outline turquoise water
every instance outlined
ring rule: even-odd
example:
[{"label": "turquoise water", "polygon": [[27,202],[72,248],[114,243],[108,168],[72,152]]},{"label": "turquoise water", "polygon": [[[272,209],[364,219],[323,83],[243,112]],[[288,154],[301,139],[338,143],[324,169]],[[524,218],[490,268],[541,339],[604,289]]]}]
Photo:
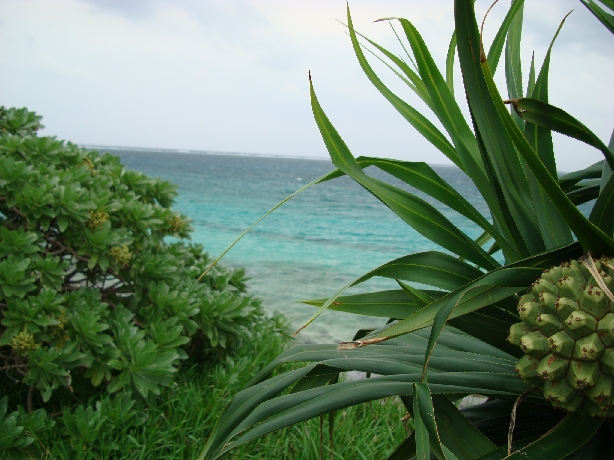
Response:
[{"label": "turquoise water", "polygon": [[[313,187],[285,204],[262,222],[224,257],[223,263],[229,266],[244,266],[250,279],[249,288],[251,293],[263,299],[266,310],[282,312],[290,318],[297,329],[316,312],[315,308],[295,301],[301,299],[327,297],[352,280],[386,262],[410,253],[436,248],[431,242],[410,228],[373,196],[345,176]],[[203,245],[213,257],[219,254],[252,223],[277,203],[307,183],[334,169],[330,161],[284,158],[205,154],[201,155],[161,152],[114,151],[127,167],[173,182],[179,186],[179,195],[175,207],[193,219],[193,240]],[[358,328],[384,324],[371,318],[328,311],[298,335],[303,341],[324,342],[349,340]],[[434,166],[435,170],[485,214],[486,208],[473,185],[456,167]],[[481,234],[477,226],[436,202],[428,200],[474,239]],[[393,280],[373,279],[347,292],[356,293],[379,289],[399,288]],[[398,183],[395,179],[373,167],[366,171],[376,177]]]}]

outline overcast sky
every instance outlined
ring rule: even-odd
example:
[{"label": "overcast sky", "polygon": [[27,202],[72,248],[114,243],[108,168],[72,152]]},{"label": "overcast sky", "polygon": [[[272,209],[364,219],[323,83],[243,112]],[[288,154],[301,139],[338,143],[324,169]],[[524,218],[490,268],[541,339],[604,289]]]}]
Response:
[{"label": "overcast sky", "polygon": [[[82,144],[221,151],[316,157],[328,156],[310,110],[307,73],[311,70],[318,99],[354,154],[445,164],[450,161],[419,137],[368,81],[358,65],[343,26],[337,20],[345,21],[345,0],[0,0],[0,105],[26,107],[43,115],[47,134]],[[550,102],[573,114],[607,142],[614,127],[614,87],[610,82],[614,71],[614,37],[576,0],[526,0],[523,44],[525,76],[533,50],[540,66],[545,50],[563,15],[573,9],[554,48],[551,69]],[[443,64],[453,25],[453,0],[350,0],[355,28],[398,54],[403,53],[388,23],[373,23],[377,18],[394,16],[409,18],[418,28],[438,63]],[[556,138],[559,169],[566,171],[581,168],[601,159],[599,153],[574,141]],[[485,27],[486,43],[491,41],[510,2],[503,0],[492,10]],[[386,76],[385,81],[410,103],[423,110],[411,92],[382,66],[376,66]],[[491,1],[476,0],[477,15],[481,18]]]}]

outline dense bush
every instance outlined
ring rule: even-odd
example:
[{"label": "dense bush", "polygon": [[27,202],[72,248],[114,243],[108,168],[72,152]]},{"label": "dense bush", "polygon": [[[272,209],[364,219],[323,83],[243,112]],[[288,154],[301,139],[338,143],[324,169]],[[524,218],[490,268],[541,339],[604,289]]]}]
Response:
[{"label": "dense bush", "polygon": [[260,302],[246,294],[244,272],[216,267],[199,280],[210,261],[202,246],[184,242],[190,231],[189,220],[170,208],[176,195],[176,186],[124,168],[117,157],[86,150],[52,137],[38,137],[41,117],[24,109],[0,109],[0,386],[19,380],[29,389],[0,400],[0,448],[23,447],[33,439],[25,435],[45,426],[45,412],[36,407],[56,403],[72,391],[77,403],[98,394],[97,408],[64,409],[63,424],[79,443],[91,444],[96,437],[120,424],[139,424],[145,415],[135,410],[148,396],[171,384],[178,366],[190,353],[202,356],[208,351],[226,348],[247,332],[244,327],[263,316]]}]

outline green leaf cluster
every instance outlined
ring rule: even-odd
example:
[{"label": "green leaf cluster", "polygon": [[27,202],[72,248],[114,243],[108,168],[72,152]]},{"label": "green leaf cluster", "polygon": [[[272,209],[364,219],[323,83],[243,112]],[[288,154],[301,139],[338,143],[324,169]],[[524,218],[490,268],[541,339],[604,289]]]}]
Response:
[{"label": "green leaf cluster", "polygon": [[34,435],[50,428],[55,422],[47,420],[46,412],[41,409],[28,413],[21,407],[16,411],[7,414],[8,403],[8,399],[5,395],[0,401],[0,452],[4,451],[9,453],[16,452],[32,444],[35,440]]},{"label": "green leaf cluster", "polygon": [[[231,346],[245,334],[247,326],[263,316],[260,301],[246,294],[245,271],[214,267],[207,276],[199,277],[211,261],[201,245],[190,243],[190,220],[171,208],[177,193],[175,185],[125,168],[115,156],[82,149],[71,143],[37,135],[41,117],[28,110],[0,107],[0,363],[1,379],[17,380],[30,389],[21,401],[11,399],[11,404],[25,404],[29,407],[57,406],[63,395],[76,391],[73,385],[79,385],[79,403],[98,396],[96,409],[79,406],[74,410],[63,409],[63,419],[69,434],[88,446],[114,426],[111,414],[145,401],[171,384],[179,365],[191,354],[198,358]],[[6,419],[8,437],[0,449],[26,447],[12,416]]]},{"label": "green leaf cluster", "polygon": [[[581,257],[614,256],[614,210],[611,203],[614,190],[614,136],[607,145],[571,114],[549,103],[548,87],[550,62],[554,42],[563,24],[556,30],[541,66],[531,58],[528,75],[523,76],[520,49],[525,1],[513,0],[489,48],[483,43],[472,0],[454,0],[454,25],[444,69],[439,68],[416,27],[408,19],[386,18],[400,27],[398,37],[407,56],[397,56],[355,31],[348,6],[347,27],[356,57],[367,78],[401,116],[472,180],[490,212],[484,216],[426,163],[354,156],[325,113],[310,80],[311,109],[335,169],[304,188],[347,174],[416,231],[434,242],[442,249],[406,255],[373,269],[326,298],[304,301],[319,309],[305,327],[327,308],[390,319],[383,328],[358,331],[353,340],[335,345],[296,345],[282,354],[250,382],[225,409],[199,458],[221,458],[235,447],[270,432],[315,417],[381,398],[399,396],[413,422],[414,430],[401,445],[391,447],[390,459],[522,459],[607,458],[614,456],[613,420],[556,409],[539,390],[532,389],[516,375],[515,366],[524,351],[506,340],[510,326],[519,322],[518,301],[545,270]],[[605,159],[585,169],[561,176],[557,170],[552,132],[561,133],[597,149]],[[365,49],[384,62],[428,110],[428,117],[389,89],[367,61]],[[400,289],[347,296],[343,291],[376,276],[397,280]],[[484,233],[473,240],[416,190],[473,222]],[[403,188],[368,175],[366,167],[375,166],[405,183]],[[611,31],[611,15],[592,1],[580,0]],[[493,77],[503,59],[507,95],[503,97]],[[467,409],[455,403],[470,395],[482,395],[487,402]],[[465,95],[455,95],[454,68],[459,62]],[[363,371],[369,378],[340,382],[340,372]],[[303,367],[275,375],[276,367],[289,362],[308,363]],[[463,100],[468,102],[469,117],[463,116]],[[613,9],[612,1],[602,0],[604,8]]]}]

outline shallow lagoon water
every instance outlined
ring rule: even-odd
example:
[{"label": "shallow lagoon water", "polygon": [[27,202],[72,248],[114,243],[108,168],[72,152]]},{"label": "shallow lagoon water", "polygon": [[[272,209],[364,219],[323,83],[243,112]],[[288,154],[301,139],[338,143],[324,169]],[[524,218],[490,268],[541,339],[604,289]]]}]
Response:
[{"label": "shallow lagoon water", "polygon": [[[315,186],[293,198],[259,224],[225,256],[222,263],[228,266],[243,266],[250,278],[249,291],[262,299],[267,312],[280,311],[291,319],[296,330],[316,312],[316,308],[294,301],[304,299],[328,297],[354,279],[388,261],[412,253],[436,248],[430,241],[410,228],[378,200],[346,176]],[[330,161],[320,160],[212,154],[192,154],[164,151],[139,151],[117,150],[111,152],[119,155],[126,166],[151,176],[162,178],[179,185],[179,195],[175,207],[194,221],[193,241],[201,243],[212,256],[217,256],[248,227],[273,206],[304,185],[334,169]],[[309,342],[327,343],[351,339],[357,329],[382,325],[385,321],[362,316],[328,311],[300,333],[298,339]],[[468,178],[456,167],[432,166],[438,173],[483,212],[487,211],[483,201]],[[417,193],[439,209],[456,225],[474,239],[481,233],[479,228],[463,217],[421,194]],[[353,293],[399,288],[393,280],[375,278],[346,292]],[[372,176],[401,184],[393,178],[373,167],[366,170]]]}]

